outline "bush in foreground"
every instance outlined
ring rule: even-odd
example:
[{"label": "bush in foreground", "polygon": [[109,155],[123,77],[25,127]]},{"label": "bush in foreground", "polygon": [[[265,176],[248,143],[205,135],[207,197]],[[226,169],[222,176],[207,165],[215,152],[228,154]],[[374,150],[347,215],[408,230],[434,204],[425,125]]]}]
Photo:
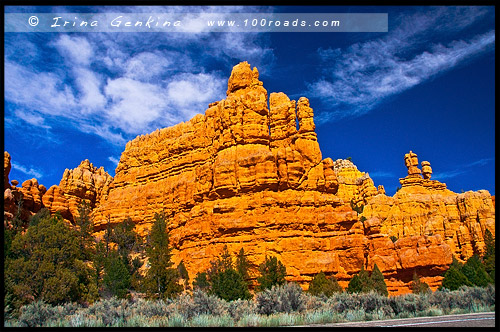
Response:
[{"label": "bush in foreground", "polygon": [[21,308],[21,314],[18,319],[5,320],[5,327],[21,326],[30,327],[39,326],[56,327],[132,327],[231,326],[254,326],[259,327],[297,325],[414,317],[473,312],[495,311],[495,288],[492,284],[484,288],[464,286],[455,291],[444,290],[419,294],[412,293],[391,297],[386,297],[373,291],[361,294],[335,293],[330,297],[313,295],[303,292],[297,284],[288,283],[283,285],[274,287],[256,295],[254,300],[239,300],[228,302],[197,289],[192,295],[184,293],[174,299],[160,300],[133,299],[129,300],[113,298],[96,302],[86,307],[76,304],[68,304],[53,306],[41,301],[34,302]]}]

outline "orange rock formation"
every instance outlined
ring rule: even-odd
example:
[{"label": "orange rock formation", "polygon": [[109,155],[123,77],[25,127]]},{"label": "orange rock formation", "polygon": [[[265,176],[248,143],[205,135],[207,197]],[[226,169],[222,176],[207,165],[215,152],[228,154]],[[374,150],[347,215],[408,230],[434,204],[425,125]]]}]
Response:
[{"label": "orange rock formation", "polygon": [[[434,289],[438,287],[453,255],[463,260],[484,248],[483,233],[488,228],[494,234],[494,201],[486,190],[455,194],[442,183],[431,179],[432,171],[429,162],[422,162],[422,171],[418,167],[418,156],[411,151],[404,158],[409,174],[400,180],[402,187],[393,197],[386,196],[383,186],[376,188],[368,173],[361,172],[350,160],[323,158],[316,136],[312,109],[307,98],[301,97],[298,101],[290,100],[283,92],[268,94],[259,78],[257,69],[244,62],[234,67],[229,79],[226,99],[210,104],[207,110],[188,121],[141,136],[127,143],[113,178],[87,161],[72,171],[66,170],[59,186],[53,186],[42,196],[42,204],[53,212],[60,211],[66,219],[73,221],[78,203],[83,199],[89,200],[93,209],[96,235],[101,236],[109,218],[111,224],[117,224],[129,217],[136,223],[138,232],[145,236],[152,225],[155,213],[163,211],[168,215],[175,264],[183,260],[191,277],[204,270],[225,245],[234,255],[243,247],[251,265],[255,268],[264,261],[266,255],[276,255],[287,268],[287,280],[299,282],[304,288],[319,270],[336,277],[344,288],[363,265],[369,270],[376,264],[384,274],[390,294],[408,293],[414,270]],[[33,180],[24,191],[38,198]]]},{"label": "orange rock formation", "polygon": [[105,171],[103,167],[98,168],[93,166],[88,160],[84,160],[78,167],[72,170],[66,169],[61,180],[59,185],[52,186],[43,196],[43,205],[52,213],[59,212],[64,219],[73,222],[78,215],[78,205],[84,200],[88,203],[91,209],[95,208],[102,198],[106,196],[109,190],[109,186],[113,178]]}]

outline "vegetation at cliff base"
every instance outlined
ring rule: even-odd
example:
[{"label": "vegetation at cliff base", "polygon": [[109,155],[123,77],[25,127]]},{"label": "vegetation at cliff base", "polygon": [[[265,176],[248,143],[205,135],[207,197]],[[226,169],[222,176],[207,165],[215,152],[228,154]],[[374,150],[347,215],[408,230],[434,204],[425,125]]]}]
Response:
[{"label": "vegetation at cliff base", "polygon": [[120,299],[114,297],[99,300],[87,306],[71,302],[55,305],[39,300],[22,307],[17,318],[6,318],[5,327],[33,327],[37,326],[50,327],[269,327],[392,319],[491,311],[495,311],[495,287],[491,284],[486,287],[470,287],[464,286],[454,291],[443,290],[421,294],[409,294],[388,297],[372,292],[362,294],[341,292],[334,293],[331,297],[313,295],[303,291],[296,283],[286,283],[259,293],[253,300],[242,300],[226,301],[199,289],[189,293],[183,293],[174,299],[160,300],[146,300],[142,298]]},{"label": "vegetation at cliff base", "polygon": [[92,327],[161,326],[279,326],[410,317],[495,310],[495,243],[491,233],[485,232],[485,245],[482,256],[474,255],[462,263],[454,258],[448,270],[444,273],[441,287],[434,293],[415,271],[410,285],[412,293],[389,297],[384,277],[376,263],[369,271],[362,265],[359,272],[351,277],[345,291],[340,286],[335,276],[320,272],[312,276],[306,291],[297,283],[287,281],[287,268],[276,256],[267,256],[259,265],[252,265],[243,247],[232,254],[225,245],[205,271],[200,271],[193,279],[191,289],[189,273],[184,261],[174,264],[167,217],[162,213],[155,214],[153,224],[144,241],[135,231],[135,223],[129,218],[111,226],[110,218],[100,237],[93,237],[94,226],[86,201],[78,206],[79,214],[71,225],[58,214],[51,215],[45,208],[31,218],[29,225],[14,224],[4,232],[4,306],[5,326]]}]

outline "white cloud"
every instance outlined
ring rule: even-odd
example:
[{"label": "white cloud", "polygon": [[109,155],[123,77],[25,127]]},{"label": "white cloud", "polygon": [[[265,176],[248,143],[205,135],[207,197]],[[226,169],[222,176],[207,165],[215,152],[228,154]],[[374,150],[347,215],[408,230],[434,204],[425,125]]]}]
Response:
[{"label": "white cloud", "polygon": [[113,80],[109,79],[104,89],[107,96],[111,98],[112,102],[112,106],[107,111],[107,118],[113,126],[118,127],[126,133],[133,134],[137,134],[142,132],[147,129],[150,123],[158,120],[166,106],[166,98],[160,86],[155,85],[134,80],[125,77],[121,77]]},{"label": "white cloud", "polygon": [[[29,57],[20,58],[15,50],[16,40],[9,37],[5,52],[11,56],[5,60],[5,99],[17,110],[8,115],[7,121],[13,124],[20,120],[33,126],[48,129],[62,126],[101,137],[110,143],[120,145],[140,134],[188,120],[196,114],[204,112],[209,103],[224,98],[229,72],[219,72],[221,64],[226,64],[229,69],[239,61],[247,60],[256,67],[273,60],[273,50],[265,46],[270,40],[263,40],[259,34],[213,34],[195,31],[188,33],[132,33],[54,34],[44,35],[43,42],[29,34],[26,41],[37,57],[35,62]],[[212,12],[252,12],[260,9],[251,7],[205,7],[99,7],[99,10],[116,12],[171,12],[194,13],[200,17]]]},{"label": "white cloud", "polygon": [[45,118],[38,114],[25,110],[24,110],[19,109],[14,112],[17,117],[34,126],[46,129],[50,129],[50,126],[46,125],[45,122]]},{"label": "white cloud", "polygon": [[5,87],[5,99],[16,104],[47,115],[60,115],[64,116],[68,109],[74,108],[76,102],[72,90],[64,82],[64,78],[50,72],[39,72],[33,71],[24,66],[9,61],[5,61]]},{"label": "white cloud", "polygon": [[[448,11],[442,8],[426,13],[418,13],[403,20],[401,24],[385,37],[375,40],[353,44],[345,50],[335,49],[318,49],[318,55],[325,66],[325,77],[309,85],[309,95],[322,98],[333,107],[331,111],[318,114],[317,120],[319,123],[329,121],[333,119],[364,114],[388,97],[396,95],[449,70],[483,52],[494,49],[495,37],[495,30],[474,36],[466,40],[456,40],[446,43],[430,43],[434,30],[457,30],[471,24],[484,14],[484,10],[460,11]],[[447,24],[440,23],[446,15],[448,16]],[[448,23],[456,21],[456,25]],[[461,20],[465,15],[467,19]]]},{"label": "white cloud", "polygon": [[105,96],[101,92],[101,83],[96,73],[86,68],[82,67],[76,67],[72,69],[75,76],[75,81],[78,88],[81,94],[78,104],[82,109],[82,111],[92,112],[97,110],[101,112],[106,104],[106,100]]},{"label": "white cloud", "polygon": [[210,102],[222,99],[225,96],[221,93],[224,91],[226,80],[217,77],[213,75],[203,73],[197,74],[192,74],[181,74],[173,78],[166,88],[166,97],[173,108],[178,110],[187,117],[191,117],[205,110]]},{"label": "white cloud", "polygon": [[32,176],[35,178],[39,179],[43,177],[43,174],[38,170],[31,167],[28,168],[15,162],[11,162],[12,168],[27,175]]},{"label": "white cloud", "polygon": [[168,67],[173,64],[172,60],[152,52],[141,52],[128,60],[125,65],[125,76],[129,77],[133,79],[148,81],[153,77],[157,77],[163,74]]},{"label": "white cloud", "polygon": [[58,49],[59,53],[65,57],[67,61],[73,64],[82,65],[90,65],[93,53],[93,50],[91,45],[85,37],[77,37],[79,36],[72,37],[66,34],[62,34],[59,39],[54,42],[54,46]]}]

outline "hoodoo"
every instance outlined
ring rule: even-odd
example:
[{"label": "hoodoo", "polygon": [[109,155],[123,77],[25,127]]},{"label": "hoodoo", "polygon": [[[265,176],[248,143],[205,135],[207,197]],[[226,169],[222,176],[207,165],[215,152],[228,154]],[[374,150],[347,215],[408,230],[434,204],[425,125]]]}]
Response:
[{"label": "hoodoo", "polygon": [[[127,143],[113,178],[86,160],[74,170],[65,172],[60,185],[39,193],[31,188],[40,186],[33,181],[22,190],[43,198],[35,203],[63,213],[64,218],[72,221],[78,201],[91,200],[96,235],[101,235],[108,223],[117,224],[131,217],[141,235],[147,235],[156,212],[164,212],[168,217],[174,263],[183,261],[190,276],[205,270],[225,245],[233,255],[243,248],[251,265],[255,268],[264,261],[266,256],[276,256],[287,268],[286,280],[298,282],[305,288],[314,275],[321,271],[328,275],[335,275],[343,288],[362,267],[370,271],[376,263],[384,275],[390,294],[408,293],[414,271],[435,291],[454,256],[461,261],[484,249],[483,233],[488,229],[495,234],[494,202],[488,192],[483,190],[458,194],[447,189],[445,184],[431,179],[432,169],[429,161],[423,161],[420,170],[416,153],[411,151],[403,157],[409,173],[400,180],[401,188],[393,197],[387,196],[382,186],[376,187],[368,173],[361,172],[350,160],[323,158],[315,130],[314,113],[307,97],[291,100],[282,92],[268,94],[259,78],[258,70],[243,62],[234,67],[228,81],[227,98],[209,105],[207,110],[188,121],[141,136]],[[19,190],[8,184],[5,189],[12,193]],[[10,164],[10,156],[5,152],[4,165]],[[3,177],[8,180],[8,170]]]}]

